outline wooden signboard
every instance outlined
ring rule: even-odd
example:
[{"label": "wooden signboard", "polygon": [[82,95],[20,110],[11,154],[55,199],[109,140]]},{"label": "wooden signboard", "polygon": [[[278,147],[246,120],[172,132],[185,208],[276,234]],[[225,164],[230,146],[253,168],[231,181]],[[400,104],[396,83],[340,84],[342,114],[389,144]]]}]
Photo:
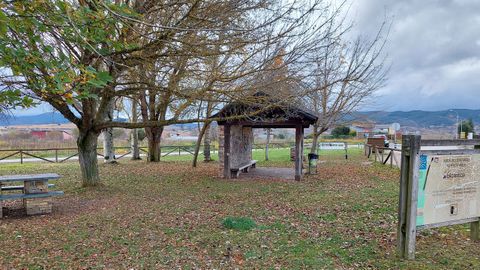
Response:
[{"label": "wooden signboard", "polygon": [[[421,137],[417,135],[403,136],[402,145],[402,161],[401,172],[397,238],[399,255],[403,258],[414,259],[415,253],[416,234],[417,230],[467,223],[471,223],[471,237],[474,241],[479,239],[480,203],[480,151],[473,146],[480,145],[480,140],[471,140],[421,141]],[[422,150],[420,146],[427,146],[437,150]],[[452,150],[452,146],[458,148]]]},{"label": "wooden signboard", "polygon": [[417,226],[427,227],[439,224],[480,217],[480,191],[479,187],[480,181],[480,155],[420,155],[418,202],[417,209]]}]

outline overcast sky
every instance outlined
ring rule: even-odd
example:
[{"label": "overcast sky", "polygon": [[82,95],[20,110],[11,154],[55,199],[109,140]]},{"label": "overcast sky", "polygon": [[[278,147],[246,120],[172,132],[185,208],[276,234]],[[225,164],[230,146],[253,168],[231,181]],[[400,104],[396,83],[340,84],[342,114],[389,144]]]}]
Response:
[{"label": "overcast sky", "polygon": [[391,20],[392,24],[387,49],[388,59],[391,64],[391,68],[387,85],[378,92],[379,101],[369,109],[378,109],[390,111],[397,110],[439,110],[455,108],[480,109],[480,0],[353,0],[353,4],[350,10],[351,17],[356,21],[355,28],[356,33],[373,34],[386,16]]},{"label": "overcast sky", "polygon": [[[391,68],[386,86],[379,91],[377,101],[361,110],[442,110],[454,108],[480,109],[480,0],[350,0],[353,4],[349,10],[349,18],[355,21],[354,30],[356,34],[367,35],[374,35],[386,17],[391,21],[392,25],[386,50]],[[52,110],[45,106],[41,106],[18,114],[33,114]]]}]

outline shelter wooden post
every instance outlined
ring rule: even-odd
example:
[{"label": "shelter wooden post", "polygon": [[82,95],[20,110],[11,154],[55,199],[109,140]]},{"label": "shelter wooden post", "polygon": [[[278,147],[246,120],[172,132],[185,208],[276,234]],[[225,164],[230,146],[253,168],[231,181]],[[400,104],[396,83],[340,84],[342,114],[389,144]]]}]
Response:
[{"label": "shelter wooden post", "polygon": [[416,231],[417,202],[418,198],[418,183],[420,159],[419,155],[420,149],[421,136],[417,135],[405,135],[402,140],[402,160],[401,169],[400,190],[398,216],[397,241],[398,253],[401,258],[414,259],[415,257]]},{"label": "shelter wooden post", "polygon": [[475,241],[479,241],[480,239],[480,221],[470,222],[470,236],[471,240]]},{"label": "shelter wooden post", "polygon": [[295,179],[296,181],[300,181],[302,177],[302,171],[303,151],[303,144],[304,130],[302,125],[298,125],[296,126],[295,147]]},{"label": "shelter wooden post", "polygon": [[230,165],[230,157],[231,147],[230,142],[231,138],[230,134],[231,126],[227,124],[227,125],[224,126],[224,150],[223,154],[224,160],[224,178],[229,179],[231,178]]}]

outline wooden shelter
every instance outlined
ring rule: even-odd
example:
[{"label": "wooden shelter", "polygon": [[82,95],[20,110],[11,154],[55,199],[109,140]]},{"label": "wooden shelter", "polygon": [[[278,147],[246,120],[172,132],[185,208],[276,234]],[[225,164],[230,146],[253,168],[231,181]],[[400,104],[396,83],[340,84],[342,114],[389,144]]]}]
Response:
[{"label": "wooden shelter", "polygon": [[302,174],[303,149],[304,129],[315,123],[319,119],[315,115],[295,106],[275,101],[267,95],[263,93],[258,93],[253,96],[255,102],[232,102],[210,118],[225,119],[217,121],[219,126],[219,152],[220,174],[225,178],[232,178],[232,172],[236,172],[244,167],[244,171],[248,171],[249,165],[255,166],[252,160],[253,132],[253,128],[295,128],[295,180],[301,180]]}]

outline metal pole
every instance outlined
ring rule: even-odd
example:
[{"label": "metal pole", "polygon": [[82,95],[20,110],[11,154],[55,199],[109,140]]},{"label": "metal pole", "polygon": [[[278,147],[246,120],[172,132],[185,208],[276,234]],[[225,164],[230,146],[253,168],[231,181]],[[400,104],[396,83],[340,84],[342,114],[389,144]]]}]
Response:
[{"label": "metal pole", "polygon": [[456,139],[459,139],[459,134],[458,130],[459,122],[459,116],[457,112],[457,124],[455,129],[456,135]]},{"label": "metal pole", "polygon": [[463,130],[463,121],[461,121],[460,124],[460,136],[462,134]]}]

